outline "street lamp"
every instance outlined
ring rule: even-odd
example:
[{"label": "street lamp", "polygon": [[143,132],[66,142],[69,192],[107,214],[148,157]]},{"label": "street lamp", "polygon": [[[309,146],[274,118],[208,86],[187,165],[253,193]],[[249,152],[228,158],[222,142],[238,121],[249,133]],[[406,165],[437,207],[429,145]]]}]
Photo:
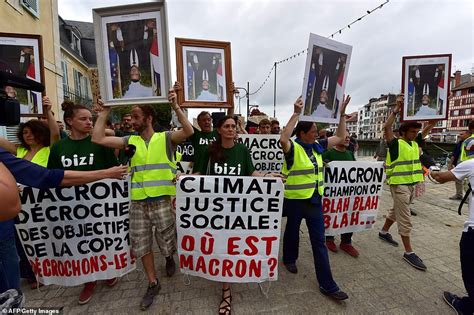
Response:
[{"label": "street lamp", "polygon": [[[246,116],[248,121],[249,113],[249,107],[250,109],[249,100],[249,82],[247,82],[247,88],[239,87],[235,87],[235,91],[237,91],[233,93],[237,95],[239,95],[239,91],[237,90],[241,90],[245,91],[245,96],[247,99],[247,114]],[[239,100],[240,102],[240,97]]]}]

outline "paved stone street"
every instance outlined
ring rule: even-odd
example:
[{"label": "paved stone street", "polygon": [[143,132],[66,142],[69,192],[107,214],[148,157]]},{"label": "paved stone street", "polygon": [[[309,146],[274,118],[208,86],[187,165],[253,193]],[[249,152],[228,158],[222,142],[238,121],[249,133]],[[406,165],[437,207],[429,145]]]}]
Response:
[{"label": "paved stone street", "polygon": [[[461,277],[458,245],[467,208],[461,218],[457,213],[457,203],[448,199],[454,193],[454,184],[436,185],[427,182],[426,194],[415,201],[413,207],[419,215],[413,218],[414,225],[413,238],[414,249],[429,268],[427,272],[415,270],[402,259],[403,249],[393,247],[379,240],[377,234],[384,220],[384,216],[391,203],[389,191],[384,191],[377,222],[374,230],[355,234],[354,243],[362,255],[355,259],[342,252],[329,254],[334,278],[341,288],[349,294],[350,298],[347,302],[337,303],[323,296],[318,290],[306,225],[302,225],[300,246],[299,273],[295,275],[287,272],[281,262],[279,266],[279,281],[271,283],[267,299],[257,284],[233,285],[233,313],[238,314],[447,314],[454,313],[442,299],[442,290],[449,290],[459,295],[465,293]],[[33,291],[25,285],[24,289],[27,299],[26,307],[64,307],[65,314],[132,314],[141,313],[138,306],[147,286],[143,273],[136,271],[122,279],[112,290],[100,282],[90,303],[81,307],[76,303],[82,287],[66,288],[51,286]],[[221,294],[220,284],[195,277],[190,277],[190,284],[186,286],[186,277],[178,273],[171,278],[161,277],[162,289],[148,313],[153,314],[216,314]],[[164,275],[164,259],[157,257],[159,275]],[[397,241],[401,243],[395,225],[391,231]],[[267,291],[270,284],[265,282],[262,286]]]}]

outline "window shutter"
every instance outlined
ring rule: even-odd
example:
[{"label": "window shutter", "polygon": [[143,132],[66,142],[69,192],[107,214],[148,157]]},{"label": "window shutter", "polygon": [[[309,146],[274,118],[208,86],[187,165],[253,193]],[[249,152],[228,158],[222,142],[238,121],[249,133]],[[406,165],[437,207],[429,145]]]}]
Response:
[{"label": "window shutter", "polygon": [[19,142],[16,135],[18,128],[18,126],[0,126],[0,136],[5,138],[10,141],[14,143],[19,143]]}]

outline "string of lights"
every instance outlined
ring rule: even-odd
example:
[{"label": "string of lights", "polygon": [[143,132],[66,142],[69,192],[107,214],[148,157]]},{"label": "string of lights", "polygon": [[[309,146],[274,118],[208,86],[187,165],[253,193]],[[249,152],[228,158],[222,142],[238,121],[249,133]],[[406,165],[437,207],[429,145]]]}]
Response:
[{"label": "string of lights", "polygon": [[[278,64],[284,63],[289,61],[295,58],[305,54],[309,51],[308,50],[307,48],[294,54],[293,55],[281,60],[274,63],[267,76],[263,82],[256,91],[248,94],[250,95],[254,95],[258,93],[265,85]],[[333,35],[341,34],[343,30],[348,29],[350,29],[352,25],[360,21],[373,12],[380,9],[391,0],[386,0],[385,2],[379,5],[378,6],[371,10],[367,10],[366,13],[340,29],[328,36],[326,37],[328,38],[332,38],[335,36]]]}]

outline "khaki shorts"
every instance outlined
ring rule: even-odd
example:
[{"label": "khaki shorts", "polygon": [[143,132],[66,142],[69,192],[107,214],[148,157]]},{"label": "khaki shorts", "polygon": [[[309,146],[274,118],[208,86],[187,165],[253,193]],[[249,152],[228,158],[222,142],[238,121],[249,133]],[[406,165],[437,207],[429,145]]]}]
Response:
[{"label": "khaki shorts", "polygon": [[130,234],[133,254],[138,258],[152,252],[153,234],[153,225],[155,228],[155,239],[162,255],[166,257],[173,255],[176,251],[176,235],[175,216],[171,209],[171,200],[170,196],[164,196],[163,198],[155,201],[131,201],[131,205],[129,213],[130,219]]},{"label": "khaki shorts", "polygon": [[412,201],[415,188],[415,185],[390,185],[390,190],[392,195],[393,201],[393,208],[389,210],[387,218],[392,221],[397,222],[399,234],[403,236],[409,236],[412,229],[410,206],[411,201]]}]

